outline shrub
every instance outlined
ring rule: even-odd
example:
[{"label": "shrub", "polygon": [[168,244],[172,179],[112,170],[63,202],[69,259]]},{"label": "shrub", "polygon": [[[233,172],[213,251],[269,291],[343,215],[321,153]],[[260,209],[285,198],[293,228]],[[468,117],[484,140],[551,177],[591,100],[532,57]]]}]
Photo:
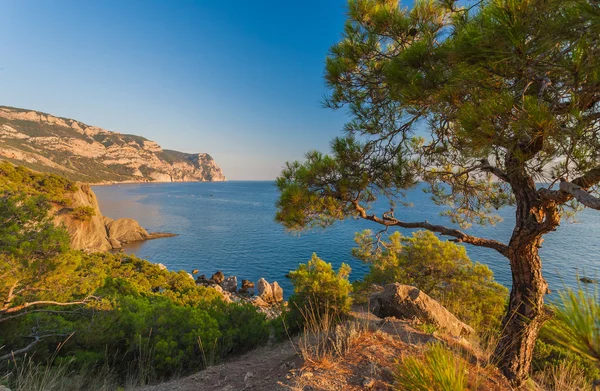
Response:
[{"label": "shrub", "polygon": [[380,246],[373,248],[374,238],[369,230],[356,234],[357,248],[353,249],[354,256],[369,264],[370,270],[364,278],[364,285],[376,284],[383,285],[396,282],[414,286],[438,301],[463,321],[469,324],[481,333],[497,330],[501,322],[508,295],[508,289],[494,281],[492,271],[486,266],[479,263],[473,263],[468,257],[464,247],[448,241],[443,241],[430,231],[418,231],[413,233],[411,237],[404,237],[398,231],[388,237],[388,241],[382,241]]},{"label": "shrub", "polygon": [[600,301],[592,294],[581,289],[574,291],[570,288],[563,292],[559,292],[559,298],[557,302],[549,304],[554,313],[554,317],[547,324],[543,331],[543,335],[558,344],[591,360],[600,366]]},{"label": "shrub", "polygon": [[294,294],[289,298],[290,316],[293,327],[295,323],[302,324],[306,315],[308,310],[317,318],[325,314],[335,317],[345,314],[350,311],[351,301],[350,294],[352,287],[348,280],[351,270],[348,265],[342,264],[336,274],[333,269],[332,265],[322,260],[315,253],[306,264],[300,264],[296,270],[289,273],[289,277],[294,285]]},{"label": "shrub", "polygon": [[468,367],[466,362],[462,358],[457,356],[452,352],[438,343],[434,343],[427,347],[423,357],[410,356],[403,359],[399,365],[395,374],[396,386],[398,390],[405,391],[463,391],[468,390]]},{"label": "shrub", "polygon": [[96,215],[96,213],[93,207],[89,206],[80,206],[73,208],[70,213],[73,218],[80,221],[85,222],[90,221],[92,217]]}]

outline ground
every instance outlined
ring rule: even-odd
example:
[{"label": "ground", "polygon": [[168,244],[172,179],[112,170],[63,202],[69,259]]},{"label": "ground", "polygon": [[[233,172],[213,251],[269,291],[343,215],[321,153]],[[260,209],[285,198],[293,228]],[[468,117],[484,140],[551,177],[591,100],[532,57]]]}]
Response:
[{"label": "ground", "polygon": [[470,358],[469,371],[470,375],[469,383],[477,389],[489,391],[511,390],[504,378],[493,367],[485,365],[485,360],[470,346],[443,336],[425,333],[412,327],[410,322],[390,318],[383,320],[362,310],[352,312],[357,332],[348,338],[348,345],[337,354],[323,355],[315,355],[307,354],[301,338],[257,349],[226,363],[214,366],[190,376],[169,382],[139,389],[139,391],[236,391],[265,390],[272,391],[287,390],[291,391],[394,390],[393,385],[394,379],[393,372],[404,356],[421,356],[424,346],[429,342],[438,341],[460,348]]}]

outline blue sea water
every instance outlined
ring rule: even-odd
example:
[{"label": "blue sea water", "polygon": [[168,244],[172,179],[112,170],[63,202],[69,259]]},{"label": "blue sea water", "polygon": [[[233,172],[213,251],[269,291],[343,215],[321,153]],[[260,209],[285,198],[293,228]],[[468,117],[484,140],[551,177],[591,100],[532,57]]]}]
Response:
[{"label": "blue sea water", "polygon": [[[195,269],[208,276],[221,269],[226,276],[235,275],[240,279],[256,281],[261,277],[280,283],[286,296],[290,295],[292,287],[285,274],[310,258],[313,252],[337,268],[343,261],[352,267],[351,280],[362,278],[368,267],[351,256],[354,233],[365,229],[380,230],[378,225],[369,221],[351,219],[340,222],[331,227],[297,234],[288,232],[274,220],[278,192],[273,182],[230,181],[226,182],[140,184],[129,184],[94,187],[103,214],[112,218],[129,217],[136,219],[150,232],[173,232],[179,236],[129,244],[124,251],[153,262],[165,264],[170,270],[184,270],[190,272]],[[575,223],[562,223],[558,230],[547,235],[540,253],[543,259],[544,275],[553,291],[577,285],[577,275],[600,278],[600,212],[585,210],[577,215]],[[438,215],[444,209],[433,204],[421,190],[415,189],[407,194],[414,207],[396,208],[396,216],[406,221],[427,221],[450,225],[447,219]],[[511,283],[509,262],[494,250],[466,245],[467,251],[472,260],[487,264],[494,272],[496,280],[509,287]],[[470,234],[508,242],[514,222],[514,209],[505,208],[499,211],[504,221],[493,227],[475,226],[467,230]],[[400,230],[404,234],[410,234],[408,230]],[[387,205],[381,202],[381,211]]]}]

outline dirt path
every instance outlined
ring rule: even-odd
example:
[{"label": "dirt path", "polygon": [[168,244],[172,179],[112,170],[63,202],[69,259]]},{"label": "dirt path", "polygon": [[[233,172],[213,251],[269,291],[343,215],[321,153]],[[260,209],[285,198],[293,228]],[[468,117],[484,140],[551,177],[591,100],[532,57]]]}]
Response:
[{"label": "dirt path", "polygon": [[291,377],[289,371],[300,366],[301,360],[295,352],[292,342],[288,341],[276,345],[262,347],[247,353],[229,362],[211,367],[205,370],[184,378],[144,388],[138,389],[140,391],[225,391],[266,390],[271,391],[290,390],[279,383],[287,383],[286,376]]}]

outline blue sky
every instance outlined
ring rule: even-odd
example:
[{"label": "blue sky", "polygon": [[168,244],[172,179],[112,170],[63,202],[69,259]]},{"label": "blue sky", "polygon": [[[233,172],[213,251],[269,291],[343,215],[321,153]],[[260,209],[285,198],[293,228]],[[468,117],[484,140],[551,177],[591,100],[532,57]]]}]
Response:
[{"label": "blue sky", "polygon": [[273,1],[209,0],[199,1],[1,0],[0,8],[0,104],[44,111],[123,133],[137,134],[156,141],[164,148],[190,152],[207,152],[214,156],[229,179],[274,179],[286,161],[300,158],[310,149],[328,150],[329,140],[339,134],[346,119],[343,113],[322,108],[322,99],[326,91],[323,76],[324,60],[330,46],[339,40],[345,19],[346,0]]}]

